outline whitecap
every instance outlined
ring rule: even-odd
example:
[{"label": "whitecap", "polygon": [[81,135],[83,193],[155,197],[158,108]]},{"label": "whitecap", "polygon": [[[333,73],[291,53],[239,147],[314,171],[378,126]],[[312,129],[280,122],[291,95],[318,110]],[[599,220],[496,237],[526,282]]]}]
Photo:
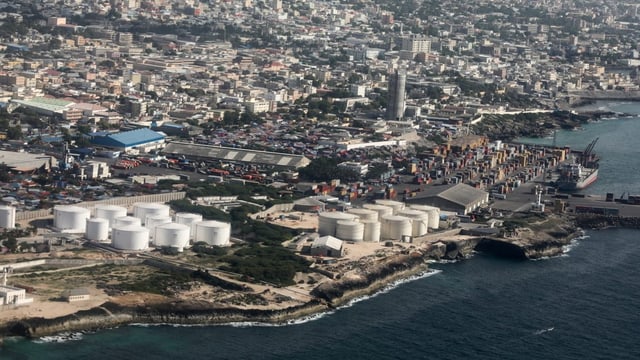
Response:
[{"label": "whitecap", "polygon": [[381,294],[387,293],[401,285],[410,282],[432,276],[441,273],[443,270],[433,269],[429,269],[413,276],[395,281],[389,284],[380,290],[373,294],[352,299],[345,304],[340,306],[334,310],[325,311],[294,319],[279,323],[253,322],[249,321],[243,322],[232,322],[217,324],[183,324],[161,323],[155,323],[151,324],[145,323],[133,323],[129,326],[144,327],[160,326],[181,327],[197,327],[220,326],[227,326],[239,328],[256,327],[278,327],[304,324],[309,322],[318,320],[326,316],[333,314],[338,310],[348,308],[359,302],[373,298]]},{"label": "whitecap", "polygon": [[44,336],[32,341],[39,344],[50,343],[63,343],[71,341],[78,341],[83,339],[84,333],[80,332],[64,332],[59,334],[51,336]]},{"label": "whitecap", "polygon": [[339,309],[348,308],[359,302],[367,300],[375,297],[381,294],[387,293],[403,284],[417,280],[425,278],[438,274],[442,272],[442,270],[436,269],[429,269],[425,271],[410,277],[398,280],[391,283],[386,286],[373,294],[352,299],[344,305],[337,308]]},{"label": "whitecap", "polygon": [[456,263],[460,261],[459,259],[442,259],[438,260],[428,260],[427,263],[434,264],[451,264]]},{"label": "whitecap", "polygon": [[545,256],[538,258],[534,259],[530,259],[533,261],[541,261],[560,257],[561,258],[570,256],[569,253],[570,252],[579,245],[580,245],[580,241],[586,239],[590,237],[589,235],[583,235],[577,237],[573,239],[567,244],[562,246],[562,251],[559,255],[553,256]]},{"label": "whitecap", "polygon": [[533,335],[541,335],[545,333],[553,331],[556,328],[554,327],[549,327],[551,328],[542,329],[538,330],[533,333]]}]

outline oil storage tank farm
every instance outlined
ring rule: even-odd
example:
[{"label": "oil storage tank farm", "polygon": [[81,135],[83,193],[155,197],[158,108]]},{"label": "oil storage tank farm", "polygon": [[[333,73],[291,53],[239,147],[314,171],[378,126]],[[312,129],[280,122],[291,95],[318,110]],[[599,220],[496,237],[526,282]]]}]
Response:
[{"label": "oil storage tank farm", "polygon": [[424,205],[410,205],[409,207],[412,209],[419,210],[425,212],[427,212],[429,216],[428,219],[429,228],[434,229],[439,229],[440,215],[440,208],[436,207]]},{"label": "oil storage tank farm", "polygon": [[201,214],[188,213],[184,212],[180,212],[175,214],[175,223],[187,225],[190,227],[190,237],[192,240],[195,236],[195,223],[199,222],[203,220],[203,218]]},{"label": "oil storage tank farm", "polygon": [[112,246],[117,249],[124,250],[134,251],[147,250],[149,243],[149,230],[143,227],[134,225],[126,225],[122,226],[114,226],[112,229]]},{"label": "oil storage tank farm", "polygon": [[155,215],[162,216],[170,216],[170,208],[168,205],[156,203],[135,203],[133,209],[133,216],[139,218],[144,226],[147,216]]},{"label": "oil storage tank farm", "polygon": [[381,235],[381,224],[379,221],[365,220],[360,220],[364,227],[363,232],[363,241],[368,242],[379,242]]},{"label": "oil storage tank farm", "polygon": [[348,210],[347,209],[347,213],[358,216],[360,220],[368,220],[377,221],[379,216],[377,211],[369,209],[361,208],[353,208]]},{"label": "oil storage tank farm", "polygon": [[411,236],[413,230],[412,223],[412,219],[403,216],[393,215],[387,215],[382,218],[381,225],[381,240],[394,240],[398,241],[402,240],[406,236]]},{"label": "oil storage tank farm", "polygon": [[140,219],[136,217],[129,216],[125,216],[121,217],[115,218],[114,222],[111,227],[120,226],[125,226],[130,225],[141,226],[142,223]]},{"label": "oil storage tank farm", "polygon": [[152,238],[154,238],[155,232],[155,227],[162,224],[171,223],[172,221],[171,217],[162,215],[148,215],[145,220],[145,224],[144,226],[149,229],[151,239]]},{"label": "oil storage tank farm", "polygon": [[398,215],[406,217],[412,219],[412,237],[421,236],[427,234],[428,230],[429,218],[429,213],[418,210],[412,209],[405,209],[398,212]]},{"label": "oil storage tank farm", "polygon": [[388,215],[392,215],[394,210],[390,207],[384,205],[374,204],[364,204],[363,207],[364,209],[376,211],[378,214],[378,219],[381,219],[383,216]]},{"label": "oil storage tank farm", "polygon": [[109,227],[113,226],[116,218],[123,217],[127,216],[127,210],[125,207],[113,205],[106,205],[102,204],[95,206],[95,218],[100,218],[108,220]]},{"label": "oil storage tank farm", "polygon": [[320,236],[336,236],[336,232],[337,222],[342,220],[349,221],[355,221],[358,217],[352,214],[340,212],[320,212],[318,219],[318,232]]},{"label": "oil storage tank farm", "polygon": [[86,221],[90,216],[90,211],[83,207],[67,205],[58,205],[54,207],[54,227],[62,231],[84,233],[86,229]]},{"label": "oil storage tank farm", "polygon": [[85,235],[86,239],[93,241],[107,241],[109,234],[109,220],[101,218],[92,218],[86,220],[86,230]]},{"label": "oil storage tank farm", "polygon": [[225,246],[229,245],[230,241],[231,225],[228,223],[212,220],[208,220],[195,223],[196,231],[194,242],[204,242],[210,245],[217,246]]},{"label": "oil storage tank farm", "polygon": [[154,233],[155,233],[153,237],[155,246],[160,247],[169,247],[176,248],[178,252],[183,252],[184,247],[188,246],[191,232],[190,226],[176,223],[166,223],[155,226]]},{"label": "oil storage tank farm", "polygon": [[377,205],[381,205],[389,207],[393,209],[393,215],[397,215],[399,211],[404,209],[405,207],[405,203],[398,201],[382,199],[378,199],[374,201]]},{"label": "oil storage tank farm", "polygon": [[345,220],[338,220],[336,223],[336,237],[342,240],[347,241],[359,242],[363,241],[364,237],[364,224],[357,221]]},{"label": "oil storage tank farm", "polygon": [[9,229],[15,228],[16,208],[11,206],[4,205],[0,205],[0,228]]}]

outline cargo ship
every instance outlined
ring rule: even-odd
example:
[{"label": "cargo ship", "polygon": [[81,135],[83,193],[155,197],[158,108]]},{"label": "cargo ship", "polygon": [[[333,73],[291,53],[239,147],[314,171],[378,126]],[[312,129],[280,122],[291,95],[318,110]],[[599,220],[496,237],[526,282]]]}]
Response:
[{"label": "cargo ship", "polygon": [[599,138],[597,138],[591,142],[583,152],[579,153],[576,161],[568,164],[563,164],[560,169],[560,176],[556,183],[557,189],[564,191],[575,191],[583,189],[587,187],[596,181],[598,176],[598,159],[593,150]]}]

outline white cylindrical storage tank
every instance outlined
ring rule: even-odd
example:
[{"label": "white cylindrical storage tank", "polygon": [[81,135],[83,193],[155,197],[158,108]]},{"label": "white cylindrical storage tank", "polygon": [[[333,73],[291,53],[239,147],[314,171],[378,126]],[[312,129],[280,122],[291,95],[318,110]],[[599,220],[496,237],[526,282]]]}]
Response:
[{"label": "white cylindrical storage tank", "polygon": [[143,227],[134,225],[120,226],[115,225],[112,229],[112,246],[117,249],[134,251],[147,249],[149,244],[149,230]]},{"label": "white cylindrical storage tank", "polygon": [[86,208],[76,206],[58,205],[54,207],[54,227],[61,230],[64,230],[84,233],[86,228],[86,221],[90,216],[90,211]]},{"label": "white cylindrical storage tank", "polygon": [[429,228],[433,229],[437,229],[439,228],[440,216],[440,209],[437,207],[430,206],[424,205],[410,205],[410,208],[422,211],[427,212],[429,216]]},{"label": "white cylindrical storage tank", "polygon": [[344,220],[348,220],[353,221],[359,218],[355,215],[341,212],[323,212],[319,214],[318,221],[318,233],[322,236],[330,235],[331,236],[336,236],[336,229],[337,221]]},{"label": "white cylindrical storage tank", "polygon": [[190,238],[194,239],[195,235],[195,223],[203,220],[202,214],[187,213],[185,212],[175,213],[175,223],[187,225],[190,227]]},{"label": "white cylindrical storage tank", "polygon": [[407,217],[412,219],[412,237],[420,236],[424,235],[428,233],[428,229],[429,217],[428,213],[419,210],[411,209],[404,209],[399,212],[398,215]]},{"label": "white cylindrical storage tank", "polygon": [[403,239],[404,236],[412,236],[412,219],[403,216],[393,215],[388,215],[382,218],[381,231],[381,236],[382,240],[394,240],[398,241]]},{"label": "white cylindrical storage tank", "polygon": [[344,220],[340,220],[336,222],[336,237],[342,240],[346,241],[350,241],[359,242],[363,241],[364,235],[364,224],[356,221]]},{"label": "white cylindrical storage tank", "polygon": [[361,208],[355,208],[347,210],[347,213],[358,216],[360,220],[366,220],[377,221],[378,219],[378,212],[374,210]]},{"label": "white cylindrical storage tank", "polygon": [[375,200],[376,205],[381,205],[389,207],[393,209],[393,215],[397,215],[400,210],[404,209],[405,205],[403,202],[396,201],[392,200],[380,199]]},{"label": "white cylindrical storage tank", "polygon": [[102,204],[95,207],[95,218],[107,219],[110,227],[112,227],[115,223],[115,219],[118,218],[127,216],[127,208],[121,206],[111,205],[106,205]]},{"label": "white cylindrical storage tank", "polygon": [[121,226],[141,226],[141,221],[139,218],[130,216],[123,216],[125,217],[121,217],[115,218],[113,225],[112,223],[110,227]]},{"label": "white cylindrical storage tank", "polygon": [[162,215],[148,215],[145,220],[145,224],[144,226],[148,229],[150,233],[150,237],[153,238],[155,233],[154,231],[155,227],[162,224],[171,223],[172,221],[171,217]]},{"label": "white cylindrical storage tank", "polygon": [[140,219],[144,226],[147,216],[151,216],[155,215],[160,216],[170,216],[170,208],[168,205],[157,203],[135,203],[133,210],[133,216]]},{"label": "white cylindrical storage tank", "polygon": [[379,242],[381,235],[381,224],[379,221],[361,220],[364,226],[363,239],[366,242]]},{"label": "white cylindrical storage tank", "polygon": [[378,220],[387,215],[393,215],[393,209],[390,207],[382,205],[374,204],[364,204],[362,208],[375,211],[378,213]]},{"label": "white cylindrical storage tank", "polygon": [[205,242],[210,245],[219,246],[227,246],[230,242],[231,225],[228,223],[211,220],[194,223],[196,227],[196,232],[194,242]]},{"label": "white cylindrical storage tank", "polygon": [[94,241],[104,241],[108,240],[109,232],[109,220],[102,218],[91,218],[86,220],[86,230],[85,235],[86,239]]},{"label": "white cylindrical storage tank", "polygon": [[156,226],[154,232],[154,243],[156,247],[165,246],[177,248],[179,252],[183,251],[184,247],[188,245],[190,237],[191,228],[187,225],[174,223],[164,223]]},{"label": "white cylindrical storage tank", "polygon": [[16,208],[11,206],[4,205],[0,205],[0,228],[10,229],[15,228]]}]

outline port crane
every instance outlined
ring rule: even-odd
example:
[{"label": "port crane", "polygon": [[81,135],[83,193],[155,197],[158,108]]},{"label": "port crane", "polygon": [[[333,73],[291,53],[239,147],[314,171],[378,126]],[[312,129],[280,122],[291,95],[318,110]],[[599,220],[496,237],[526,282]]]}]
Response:
[{"label": "port crane", "polygon": [[599,139],[599,137],[597,137],[586,147],[582,154],[580,158],[580,164],[583,166],[587,167],[591,167],[594,162],[592,158],[595,154],[593,150],[596,144]]}]

